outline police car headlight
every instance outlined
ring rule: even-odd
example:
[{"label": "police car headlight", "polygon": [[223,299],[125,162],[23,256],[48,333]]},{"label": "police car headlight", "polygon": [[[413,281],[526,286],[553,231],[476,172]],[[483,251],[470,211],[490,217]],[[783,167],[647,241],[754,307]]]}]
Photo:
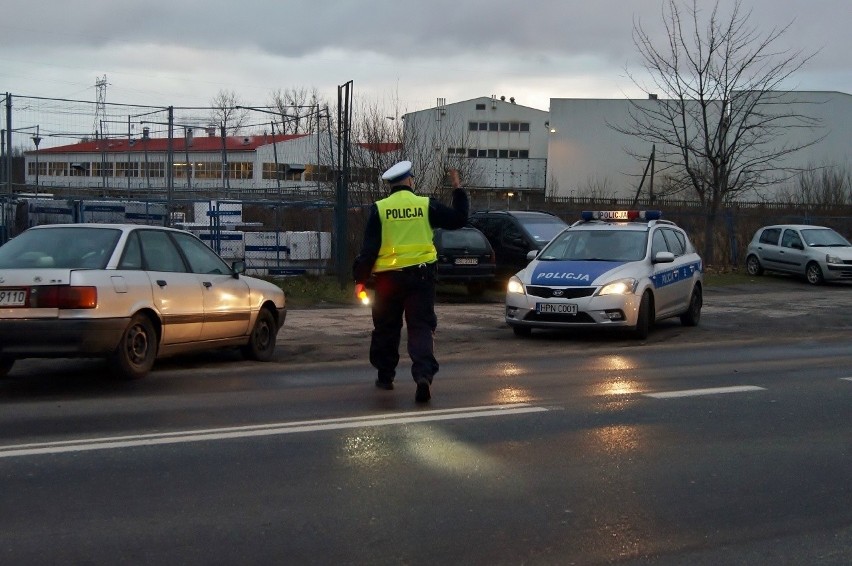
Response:
[{"label": "police car headlight", "polygon": [[512,294],[519,294],[524,295],[525,291],[524,287],[520,279],[514,276],[510,278],[507,287],[507,293]]},{"label": "police car headlight", "polygon": [[632,278],[626,278],[611,282],[603,286],[597,294],[601,296],[606,295],[619,295],[632,294],[635,290],[637,284],[637,280]]},{"label": "police car headlight", "polygon": [[826,254],[826,263],[833,264],[841,264],[844,262],[843,261],[840,257],[831,255],[832,254]]}]

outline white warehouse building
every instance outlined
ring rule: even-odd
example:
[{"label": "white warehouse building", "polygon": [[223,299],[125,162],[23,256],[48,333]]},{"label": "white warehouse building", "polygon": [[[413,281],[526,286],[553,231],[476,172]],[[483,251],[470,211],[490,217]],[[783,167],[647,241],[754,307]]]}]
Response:
[{"label": "white warehouse building", "polygon": [[[619,132],[617,128],[629,129],[631,105],[654,105],[663,101],[653,100],[551,98],[549,112],[519,105],[491,96],[450,104],[439,103],[433,108],[406,114],[406,136],[411,131],[422,140],[421,145],[430,146],[448,156],[463,156],[476,160],[478,174],[470,187],[493,192],[499,198],[527,193],[545,194],[549,197],[574,197],[627,198],[635,196],[652,151],[652,145],[636,137]],[[807,146],[783,158],[784,170],[801,170],[816,167],[836,167],[849,173],[852,144],[852,95],[838,92],[799,91],[788,94],[791,102],[778,112],[802,115],[813,119],[817,127],[787,127],[776,141],[776,147]],[[771,198],[783,185],[769,187],[769,194],[748,194],[744,198]]]}]

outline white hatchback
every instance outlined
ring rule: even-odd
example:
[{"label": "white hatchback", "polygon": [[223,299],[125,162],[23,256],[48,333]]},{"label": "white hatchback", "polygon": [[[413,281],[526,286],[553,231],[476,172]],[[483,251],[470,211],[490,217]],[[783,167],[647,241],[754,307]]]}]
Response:
[{"label": "white hatchback", "polygon": [[261,361],[272,359],[277,334],[287,315],[283,290],[272,283],[240,275],[246,267],[242,260],[229,265],[194,234],[169,228],[116,224],[64,224],[32,227],[0,247],[0,376],[7,374],[17,359],[37,357],[104,357],[110,359],[117,375],[131,379],[146,376],[157,357],[179,352],[225,346],[240,346],[245,357]]},{"label": "white hatchback", "polygon": [[511,278],[507,286],[505,320],[518,336],[529,335],[534,328],[547,329],[590,327],[630,329],[640,339],[646,338],[655,320],[679,316],[684,326],[698,325],[703,301],[703,263],[685,231],[669,221],[661,220],[659,211],[597,211],[582,213],[582,219],[564,230],[538,253],[532,252],[530,264]]}]

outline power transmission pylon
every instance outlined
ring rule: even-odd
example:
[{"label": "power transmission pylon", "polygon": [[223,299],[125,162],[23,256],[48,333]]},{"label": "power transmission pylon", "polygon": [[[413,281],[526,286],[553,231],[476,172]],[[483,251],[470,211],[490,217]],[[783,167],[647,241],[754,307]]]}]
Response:
[{"label": "power transmission pylon", "polygon": [[96,111],[93,128],[95,138],[106,137],[106,132],[103,130],[107,127],[104,121],[106,118],[106,89],[108,84],[106,74],[101,78],[97,78],[95,84],[97,96]]}]

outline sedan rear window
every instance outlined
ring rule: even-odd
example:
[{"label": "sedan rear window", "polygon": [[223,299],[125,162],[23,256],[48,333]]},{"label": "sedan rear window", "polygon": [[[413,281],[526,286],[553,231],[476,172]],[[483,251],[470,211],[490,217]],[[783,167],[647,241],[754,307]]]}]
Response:
[{"label": "sedan rear window", "polygon": [[75,227],[44,228],[27,230],[0,247],[0,268],[18,269],[39,268],[94,269],[104,269],[121,235],[120,230],[79,226]]}]

